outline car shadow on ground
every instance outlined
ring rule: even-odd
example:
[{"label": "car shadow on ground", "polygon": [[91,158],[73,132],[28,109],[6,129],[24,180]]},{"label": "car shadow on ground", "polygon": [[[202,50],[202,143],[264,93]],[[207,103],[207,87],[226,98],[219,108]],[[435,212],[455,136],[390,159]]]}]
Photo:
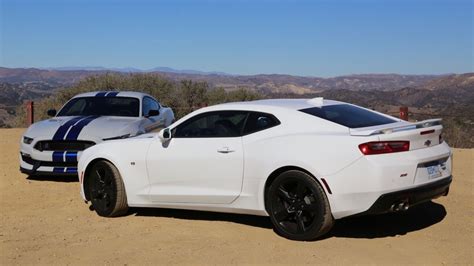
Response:
[{"label": "car shadow on ground", "polygon": [[391,237],[399,235],[404,235],[411,232],[421,230],[431,226],[443,220],[447,213],[443,205],[436,203],[430,201],[413,207],[404,212],[396,213],[389,213],[380,215],[376,215],[345,218],[337,221],[329,234],[323,238],[339,237],[346,238],[365,238],[369,239],[376,238]]},{"label": "car shadow on ground", "polygon": [[219,221],[231,222],[236,223],[243,224],[256,227],[271,229],[272,225],[268,217],[241,214],[223,213],[210,212],[204,211],[182,210],[175,209],[153,208],[132,208],[129,213],[138,216],[148,216],[163,217],[180,219],[187,220]]},{"label": "car shadow on ground", "polygon": [[[327,235],[323,236],[320,240],[336,237],[341,238],[364,238],[368,239],[390,237],[402,235],[429,227],[443,220],[446,215],[446,211],[443,205],[432,202],[428,202],[413,207],[407,211],[399,213],[391,213],[380,215],[353,217],[337,220],[333,228]],[[138,216],[145,216],[164,217],[191,220],[218,221],[223,221],[237,223],[271,230],[272,226],[270,219],[266,217],[247,215],[184,210],[153,208],[132,208],[129,213]]]},{"label": "car shadow on ground", "polygon": [[53,176],[43,175],[31,176],[31,175],[27,177],[27,180],[36,181],[41,181],[60,182],[66,183],[73,182],[77,182],[79,181],[77,176]]}]

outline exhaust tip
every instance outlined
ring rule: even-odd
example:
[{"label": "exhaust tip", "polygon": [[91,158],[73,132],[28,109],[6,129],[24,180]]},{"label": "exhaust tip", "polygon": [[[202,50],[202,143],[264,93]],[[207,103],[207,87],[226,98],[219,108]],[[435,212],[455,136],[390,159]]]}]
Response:
[{"label": "exhaust tip", "polygon": [[409,203],[407,202],[406,201],[403,205],[403,210],[406,211],[409,209]]},{"label": "exhaust tip", "polygon": [[403,200],[405,201],[399,201],[392,204],[390,208],[390,211],[395,212],[404,211],[408,210],[410,206],[409,205],[408,200]]},{"label": "exhaust tip", "polygon": [[394,212],[395,210],[395,208],[396,204],[392,204],[390,208],[390,211]]}]

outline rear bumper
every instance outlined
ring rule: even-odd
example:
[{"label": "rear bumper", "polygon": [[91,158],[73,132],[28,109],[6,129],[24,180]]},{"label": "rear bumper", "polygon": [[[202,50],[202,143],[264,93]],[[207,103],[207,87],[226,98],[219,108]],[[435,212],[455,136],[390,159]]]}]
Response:
[{"label": "rear bumper", "polygon": [[447,177],[449,178],[444,178],[438,181],[417,187],[413,188],[384,194],[379,197],[375,202],[367,211],[355,215],[357,216],[362,215],[380,214],[389,212],[393,211],[392,206],[401,202],[407,203],[410,206],[425,202],[438,197],[442,196],[446,196],[448,194],[450,185],[452,181],[452,176]]},{"label": "rear bumper", "polygon": [[[428,148],[403,152],[362,157],[347,167],[332,175],[326,175],[325,179],[334,194],[328,196],[334,218],[339,219],[345,217],[367,212],[384,195],[399,195],[400,192],[416,190],[418,188],[436,184],[442,180],[451,180],[452,170],[451,155],[451,151],[448,145],[445,143]],[[439,176],[435,177],[429,175],[426,165],[430,165],[434,162],[442,162],[444,163]],[[413,201],[419,201],[414,198]]]}]

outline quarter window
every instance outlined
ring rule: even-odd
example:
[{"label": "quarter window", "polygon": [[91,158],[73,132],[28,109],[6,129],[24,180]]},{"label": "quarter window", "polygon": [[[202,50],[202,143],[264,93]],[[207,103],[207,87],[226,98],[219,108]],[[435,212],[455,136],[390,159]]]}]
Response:
[{"label": "quarter window", "polygon": [[264,113],[255,112],[251,112],[248,117],[247,120],[244,131],[244,135],[253,133],[273,127],[280,124],[280,123],[273,115]]}]

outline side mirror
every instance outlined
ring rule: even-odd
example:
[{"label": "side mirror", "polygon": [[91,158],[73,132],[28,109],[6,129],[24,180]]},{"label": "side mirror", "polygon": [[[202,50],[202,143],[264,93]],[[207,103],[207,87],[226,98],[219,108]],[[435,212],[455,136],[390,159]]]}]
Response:
[{"label": "side mirror", "polygon": [[153,110],[149,110],[148,112],[149,113],[144,116],[149,117],[158,116],[160,113],[160,111],[155,109],[151,109]]},{"label": "side mirror", "polygon": [[158,136],[161,142],[163,143],[169,141],[171,138],[171,130],[169,128],[165,128],[161,130],[158,134]]},{"label": "side mirror", "polygon": [[55,109],[50,109],[47,111],[47,115],[51,117],[52,117],[56,116],[57,112]]}]

